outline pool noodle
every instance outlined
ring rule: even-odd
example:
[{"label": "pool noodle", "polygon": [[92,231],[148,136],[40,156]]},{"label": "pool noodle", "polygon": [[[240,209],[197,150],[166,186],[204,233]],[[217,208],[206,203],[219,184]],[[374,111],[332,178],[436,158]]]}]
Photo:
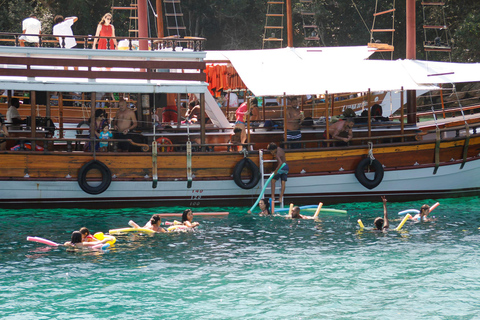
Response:
[{"label": "pool noodle", "polygon": [[[250,209],[249,211],[253,212],[254,208],[255,209],[259,202],[262,198],[266,189],[270,182],[273,178],[275,174],[275,170],[274,172],[272,172],[270,176],[264,185],[264,186],[258,198],[254,204]],[[279,170],[281,170],[286,164],[287,163],[283,163],[280,167]]]},{"label": "pool noodle", "polygon": [[365,228],[362,221],[360,220],[362,219],[358,219],[357,221],[361,229],[364,229]]},{"label": "pool noodle", "polygon": [[144,228],[121,228],[119,229],[113,229],[109,230],[109,233],[112,234],[124,233],[133,232],[139,232],[151,234],[152,233],[156,233],[153,230]]},{"label": "pool noodle", "polygon": [[[420,213],[420,210],[416,209],[408,209],[406,210],[405,210],[398,212],[398,215],[403,215],[407,213],[411,213],[418,214]],[[429,213],[433,211],[434,209],[440,205],[440,204],[441,203],[437,202],[429,208]]]},{"label": "pool noodle", "polygon": [[320,202],[315,213],[313,217],[315,219],[317,218],[323,205],[323,204],[324,203]]},{"label": "pool noodle", "polygon": [[[346,214],[347,212],[348,211],[344,210],[329,208],[322,207],[320,211],[322,213],[333,213]],[[301,210],[306,211],[316,211],[316,210],[318,207],[318,205],[314,207],[316,208],[308,207],[309,208],[300,207]],[[276,208],[275,211],[279,213],[288,211],[288,208]]]},{"label": "pool noodle", "polygon": [[412,217],[410,214],[407,214],[403,219],[399,225],[394,230],[398,231],[402,228],[406,221]]},{"label": "pool noodle", "polygon": [[291,215],[293,210],[294,204],[292,203],[290,203],[288,214],[290,217]]},{"label": "pool noodle", "polygon": [[60,246],[61,244],[54,242],[50,240],[39,237],[34,237],[28,236],[27,239],[27,241],[31,241],[40,243],[51,246]]},{"label": "pool noodle", "polygon": [[[220,216],[229,215],[229,212],[200,212],[196,213],[193,213],[194,216]],[[182,216],[183,213],[161,213],[157,214],[160,215],[162,217],[177,217]]]},{"label": "pool noodle", "polygon": [[435,204],[430,207],[429,212],[429,213],[433,211],[434,209],[440,205],[439,201],[438,203],[437,201]]}]

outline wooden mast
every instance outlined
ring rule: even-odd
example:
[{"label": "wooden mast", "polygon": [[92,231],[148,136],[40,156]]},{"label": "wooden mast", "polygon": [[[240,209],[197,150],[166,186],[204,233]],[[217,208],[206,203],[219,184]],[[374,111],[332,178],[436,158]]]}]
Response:
[{"label": "wooden mast", "polygon": [[157,34],[158,38],[163,38],[164,36],[164,26],[163,13],[162,0],[156,0],[157,16]]},{"label": "wooden mast", "polygon": [[[148,38],[148,17],[147,4],[147,0],[138,0],[138,32],[139,38]],[[148,50],[148,40],[146,39],[142,39],[140,40],[139,41],[139,49],[142,50]]]},{"label": "wooden mast", "polygon": [[291,0],[286,0],[286,4],[287,22],[287,47],[293,47],[293,34],[292,15],[292,7]]},{"label": "wooden mast", "polygon": [[[416,21],[415,17],[416,11],[415,4],[416,4],[415,0],[406,0],[406,59],[416,59]],[[416,113],[416,90],[407,90],[407,123],[411,124],[415,124],[417,120]]]}]

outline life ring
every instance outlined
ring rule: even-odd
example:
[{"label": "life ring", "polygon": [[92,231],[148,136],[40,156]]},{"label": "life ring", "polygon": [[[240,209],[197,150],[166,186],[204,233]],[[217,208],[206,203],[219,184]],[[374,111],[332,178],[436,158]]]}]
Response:
[{"label": "life ring", "polygon": [[[92,194],[100,194],[106,190],[109,186],[112,179],[112,175],[110,170],[105,164],[101,162],[96,160],[92,160],[80,168],[78,176],[78,183],[82,190],[87,193]],[[96,169],[100,171],[102,178],[101,183],[95,186],[91,186],[87,181],[87,176],[88,172],[93,169]]]},{"label": "life ring", "polygon": [[159,152],[164,152],[164,151],[168,152],[172,152],[173,150],[173,146],[169,146],[165,147],[160,145],[172,145],[172,143],[170,139],[164,137],[160,137],[156,139],[157,144],[158,142],[158,147],[157,147]]},{"label": "life ring", "polygon": [[[240,187],[244,189],[251,189],[255,187],[258,183],[260,179],[260,174],[259,170],[257,166],[253,161],[248,158],[244,158],[235,165],[233,173],[233,177],[236,184]],[[243,181],[241,175],[244,168],[251,170],[251,175],[250,180],[246,183]]]},{"label": "life ring", "polygon": [[[372,160],[369,158],[365,158],[360,161],[355,171],[355,176],[360,183],[365,187],[369,189],[373,189],[379,185],[383,179],[384,175],[384,170],[382,164],[376,159]],[[373,167],[375,171],[374,179],[372,180],[368,179],[365,174],[365,167]]]}]

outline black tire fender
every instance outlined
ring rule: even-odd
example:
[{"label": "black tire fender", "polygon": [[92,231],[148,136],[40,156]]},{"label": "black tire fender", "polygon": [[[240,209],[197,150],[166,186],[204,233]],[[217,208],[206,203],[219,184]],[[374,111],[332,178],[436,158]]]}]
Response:
[{"label": "black tire fender", "polygon": [[[363,158],[359,163],[355,171],[355,176],[360,183],[365,187],[369,189],[373,189],[379,185],[383,179],[384,175],[384,170],[382,164],[376,159],[372,160],[369,158]],[[373,167],[375,171],[374,179],[372,180],[368,179],[365,174],[365,169],[368,167]]]},{"label": "black tire fender", "polygon": [[[233,173],[233,177],[235,182],[240,188],[245,189],[251,189],[255,187],[258,183],[260,179],[260,174],[259,169],[253,161],[248,158],[244,158],[235,165]],[[251,170],[251,175],[250,180],[246,183],[241,179],[241,174],[244,168]]]},{"label": "black tire fender", "polygon": [[[111,183],[112,179],[112,175],[110,169],[103,163],[97,160],[92,160],[80,168],[78,176],[78,183],[81,189],[85,192],[91,194],[100,194],[107,190]],[[93,169],[99,170],[102,176],[102,182],[97,186],[91,186],[87,181],[87,176],[88,172]]]},{"label": "black tire fender", "polygon": [[[77,128],[86,127],[90,127],[90,122],[88,121],[82,121],[77,124]],[[77,134],[82,134],[86,131],[88,132],[87,130],[76,130]]]}]

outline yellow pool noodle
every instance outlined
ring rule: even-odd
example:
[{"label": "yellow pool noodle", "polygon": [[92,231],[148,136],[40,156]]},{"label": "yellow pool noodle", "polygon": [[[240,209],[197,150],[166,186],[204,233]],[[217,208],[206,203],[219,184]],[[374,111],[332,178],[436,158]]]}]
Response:
[{"label": "yellow pool noodle", "polygon": [[406,221],[412,217],[410,214],[407,214],[403,219],[400,224],[399,224],[395,230],[398,231],[401,229],[406,222]]},{"label": "yellow pool noodle", "polygon": [[322,201],[321,203],[320,201],[319,204],[315,213],[313,217],[314,219],[318,219],[317,218],[323,205]]},{"label": "yellow pool noodle", "polygon": [[291,215],[294,205],[295,204],[291,203],[289,208],[289,212],[288,215],[291,216]]},{"label": "yellow pool noodle", "polygon": [[361,229],[364,229],[365,228],[363,222],[362,223],[361,219],[358,219],[357,221]]}]

